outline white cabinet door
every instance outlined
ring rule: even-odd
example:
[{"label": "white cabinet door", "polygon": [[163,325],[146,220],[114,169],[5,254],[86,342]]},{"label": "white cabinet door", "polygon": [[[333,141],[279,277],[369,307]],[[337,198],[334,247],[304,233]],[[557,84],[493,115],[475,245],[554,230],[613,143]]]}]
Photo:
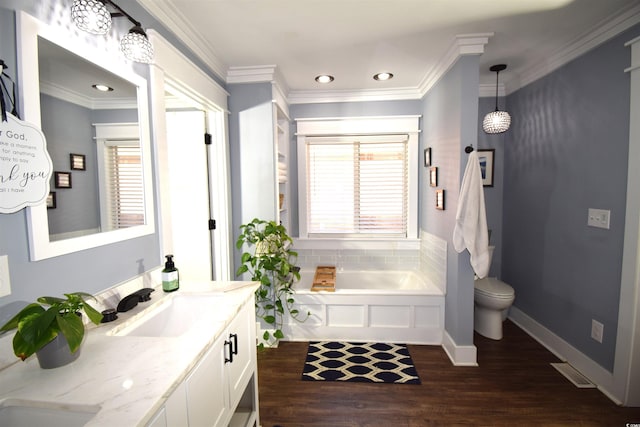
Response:
[{"label": "white cabinet door", "polygon": [[246,303],[236,317],[231,323],[228,328],[229,338],[233,343],[234,353],[232,362],[226,364],[228,371],[230,399],[230,407],[235,408],[239,401],[251,376],[253,369],[256,349],[255,332],[255,322],[253,314],[254,307],[253,304]]},{"label": "white cabinet door", "polygon": [[185,380],[189,427],[209,427],[218,425],[227,417],[228,403],[224,373],[224,346],[225,336],[221,336]]}]

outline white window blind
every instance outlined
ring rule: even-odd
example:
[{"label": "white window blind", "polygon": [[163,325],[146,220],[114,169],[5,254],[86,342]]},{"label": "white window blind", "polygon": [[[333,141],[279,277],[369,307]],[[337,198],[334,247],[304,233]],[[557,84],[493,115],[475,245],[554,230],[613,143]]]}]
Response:
[{"label": "white window blind", "polygon": [[395,237],[407,237],[408,185],[408,137],[404,135],[381,136],[321,138],[307,138],[307,229],[310,236],[330,236],[369,235]]},{"label": "white window blind", "polygon": [[105,170],[107,175],[108,189],[107,187],[109,208],[108,215],[111,229],[119,229],[144,224],[144,213],[145,215],[143,173],[141,159],[141,150],[136,140],[136,144],[107,144],[106,149],[106,159]]}]

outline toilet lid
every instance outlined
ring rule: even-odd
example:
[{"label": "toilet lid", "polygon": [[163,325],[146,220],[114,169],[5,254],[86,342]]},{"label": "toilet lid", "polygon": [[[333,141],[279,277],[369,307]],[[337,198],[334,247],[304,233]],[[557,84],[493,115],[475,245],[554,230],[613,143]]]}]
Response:
[{"label": "toilet lid", "polygon": [[475,280],[475,288],[476,292],[478,292],[497,297],[509,298],[514,296],[514,291],[512,287],[496,278],[486,277],[482,279]]}]

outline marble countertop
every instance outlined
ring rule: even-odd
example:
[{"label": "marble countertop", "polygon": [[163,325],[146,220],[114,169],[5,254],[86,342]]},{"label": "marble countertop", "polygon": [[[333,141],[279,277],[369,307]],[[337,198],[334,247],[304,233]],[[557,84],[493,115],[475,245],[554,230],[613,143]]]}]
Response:
[{"label": "marble countertop", "polygon": [[[152,301],[141,303],[128,313],[119,313],[119,318],[114,322],[89,327],[78,359],[70,364],[56,369],[41,369],[35,356],[24,362],[16,363],[0,371],[0,400],[9,399],[43,402],[62,408],[78,405],[88,405],[101,408],[86,426],[130,426],[147,424],[205,352],[221,334],[242,305],[254,295],[255,282],[203,282],[199,283],[182,283],[179,291],[167,295],[159,289],[152,293]],[[143,337],[110,335],[116,327],[119,331],[142,317],[173,295],[195,294],[220,294],[222,303],[231,314],[225,319],[214,322],[202,321],[195,322],[186,333],[177,337]]]}]

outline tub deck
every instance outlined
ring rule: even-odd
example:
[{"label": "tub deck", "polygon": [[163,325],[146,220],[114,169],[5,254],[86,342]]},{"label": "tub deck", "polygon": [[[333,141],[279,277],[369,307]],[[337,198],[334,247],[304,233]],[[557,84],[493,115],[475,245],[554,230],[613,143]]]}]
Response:
[{"label": "tub deck", "polygon": [[444,325],[444,293],[436,286],[428,283],[414,272],[359,271],[337,272],[335,292],[321,292],[311,291],[313,271],[302,271],[300,282],[296,284],[296,303],[301,313],[311,312],[311,316],[303,323],[288,318],[283,331],[288,340],[297,341],[324,340],[375,341],[438,345],[442,344]]}]

